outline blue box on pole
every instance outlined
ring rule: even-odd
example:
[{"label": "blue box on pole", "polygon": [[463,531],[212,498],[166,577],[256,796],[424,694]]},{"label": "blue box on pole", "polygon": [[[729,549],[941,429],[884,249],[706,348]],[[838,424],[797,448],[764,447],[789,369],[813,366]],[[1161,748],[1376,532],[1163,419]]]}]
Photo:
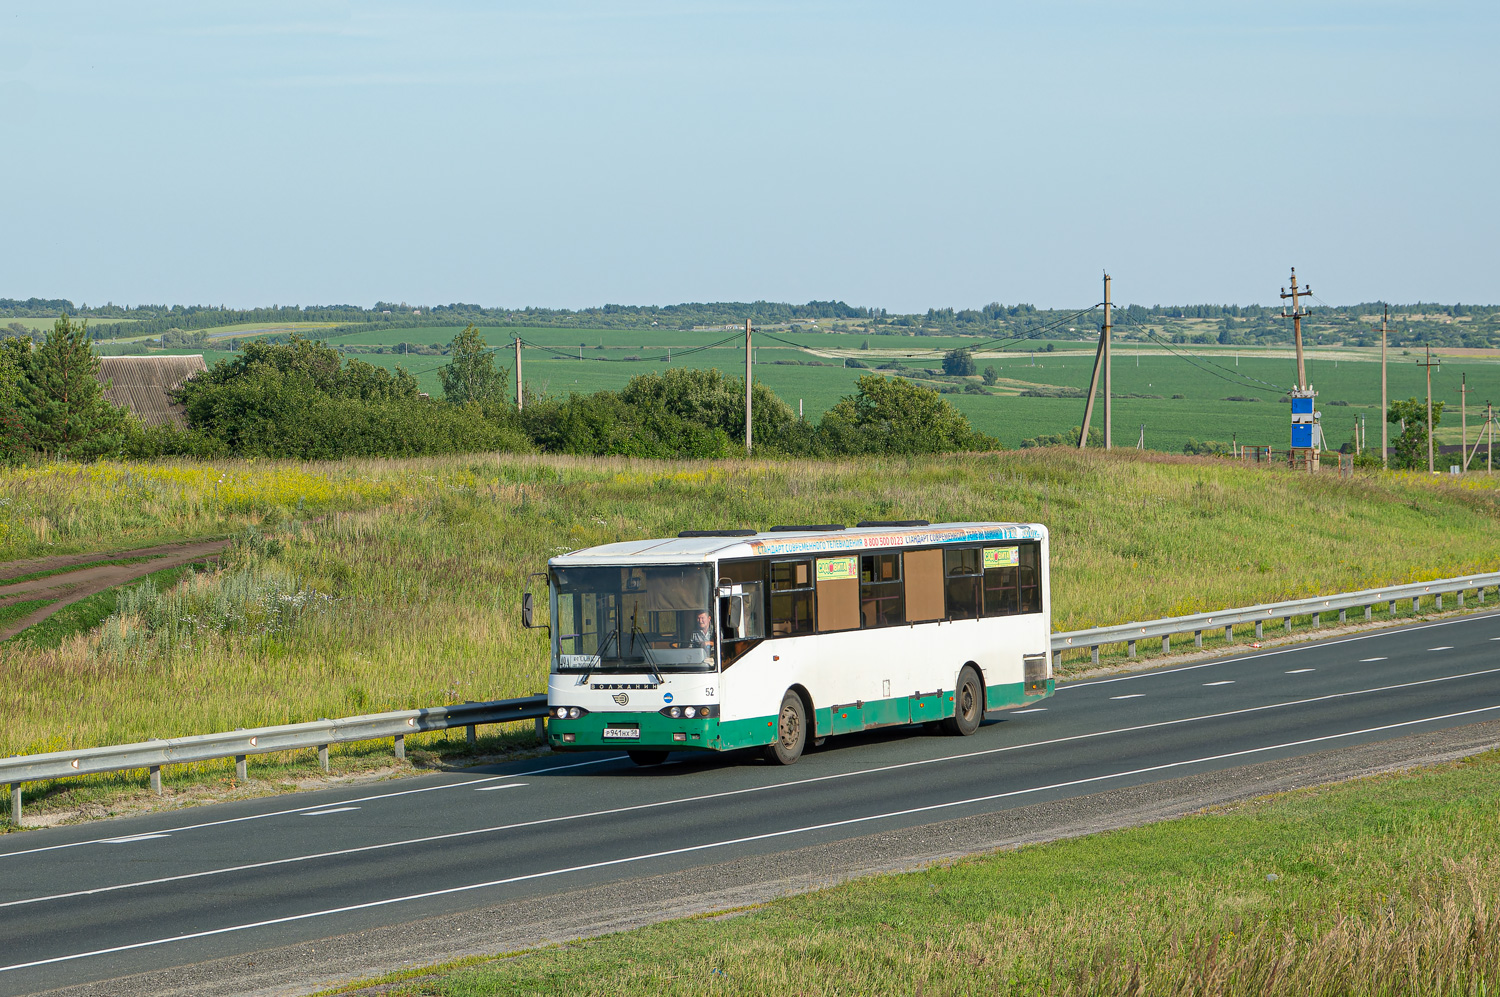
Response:
[{"label": "blue box on pole", "polygon": [[1313,444],[1313,426],[1309,424],[1294,424],[1291,428],[1291,447],[1296,448],[1311,448]]},{"label": "blue box on pole", "polygon": [[1314,398],[1310,397],[1293,397],[1291,400],[1291,410],[1293,415],[1312,415],[1314,411]]}]

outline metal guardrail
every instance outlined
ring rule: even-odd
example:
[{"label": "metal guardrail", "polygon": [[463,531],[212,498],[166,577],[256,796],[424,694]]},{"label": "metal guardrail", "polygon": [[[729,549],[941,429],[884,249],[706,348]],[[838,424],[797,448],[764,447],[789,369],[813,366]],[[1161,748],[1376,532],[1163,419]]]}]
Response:
[{"label": "metal guardrail", "polygon": [[[11,784],[12,820],[20,824],[23,784],[31,782],[118,771],[148,769],[152,790],[161,793],[161,768],[166,765],[235,758],[238,778],[245,779],[248,755],[316,748],[323,770],[327,770],[329,745],[393,737],[396,757],[403,759],[405,735],[467,726],[472,744],[476,725],[535,719],[540,733],[547,712],[545,695],[515,699],[392,712],[76,750],[0,759],[0,783]],[[1089,648],[1096,663],[1101,645],[1126,644],[1133,658],[1138,640],[1161,638],[1163,651],[1169,651],[1171,635],[1191,632],[1201,648],[1203,632],[1222,628],[1227,640],[1234,641],[1234,626],[1253,623],[1259,638],[1266,622],[1281,619],[1289,632],[1293,617],[1312,617],[1313,627],[1320,625],[1322,613],[1337,612],[1344,623],[1349,609],[1364,608],[1368,620],[1373,605],[1412,600],[1414,611],[1422,599],[1433,598],[1440,611],[1444,594],[1456,594],[1459,609],[1464,606],[1464,592],[1473,590],[1482,605],[1486,588],[1495,587],[1500,597],[1500,572],[1495,572],[1126,624],[1053,634],[1052,641],[1053,664],[1060,663],[1063,651]]]},{"label": "metal guardrail", "polygon": [[405,758],[405,735],[467,726],[470,744],[475,740],[475,725],[535,719],[540,730],[547,711],[545,694],[524,698],[374,714],[141,742],[137,743],[22,756],[0,759],[0,783],[10,783],[12,822],[20,824],[23,783],[126,770],[148,769],[153,792],[161,793],[161,768],[165,765],[234,758],[239,779],[245,780],[247,755],[315,748],[324,771],[328,770],[329,745],[393,737],[395,756]]},{"label": "metal guardrail", "polygon": [[1474,590],[1478,602],[1483,605],[1485,588],[1496,588],[1500,597],[1500,572],[1429,581],[1182,616],[1053,634],[1052,647],[1054,666],[1060,663],[1063,651],[1088,648],[1097,664],[1101,645],[1127,644],[1128,655],[1134,658],[1138,641],[1160,637],[1163,651],[1170,651],[1170,639],[1173,634],[1193,633],[1196,646],[1201,647],[1204,631],[1223,629],[1226,641],[1233,643],[1235,626],[1253,624],[1256,638],[1262,637],[1265,623],[1281,621],[1286,631],[1291,631],[1293,617],[1311,617],[1312,627],[1320,627],[1322,614],[1337,612],[1340,624],[1347,621],[1348,610],[1363,608],[1366,621],[1372,618],[1372,606],[1385,602],[1393,614],[1397,602],[1412,600],[1414,613],[1422,599],[1433,598],[1435,611],[1442,611],[1444,594],[1456,594],[1458,608],[1465,607],[1464,592]]}]

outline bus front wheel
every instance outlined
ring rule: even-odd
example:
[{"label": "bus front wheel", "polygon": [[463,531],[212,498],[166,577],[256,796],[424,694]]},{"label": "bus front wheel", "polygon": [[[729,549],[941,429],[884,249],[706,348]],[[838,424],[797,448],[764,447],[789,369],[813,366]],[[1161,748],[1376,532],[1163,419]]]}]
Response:
[{"label": "bus front wheel", "polygon": [[776,741],[766,747],[764,753],[767,761],[778,765],[789,765],[795,763],[803,752],[807,738],[806,714],[803,702],[797,693],[789,691],[784,696],[778,715]]},{"label": "bus front wheel", "polygon": [[944,729],[948,733],[963,736],[971,735],[979,728],[984,712],[984,691],[977,672],[971,665],[965,665],[960,671],[955,691],[955,715],[942,721]]},{"label": "bus front wheel", "polygon": [[627,754],[634,763],[640,766],[653,766],[662,764],[667,758],[668,752],[664,750],[628,750]]}]

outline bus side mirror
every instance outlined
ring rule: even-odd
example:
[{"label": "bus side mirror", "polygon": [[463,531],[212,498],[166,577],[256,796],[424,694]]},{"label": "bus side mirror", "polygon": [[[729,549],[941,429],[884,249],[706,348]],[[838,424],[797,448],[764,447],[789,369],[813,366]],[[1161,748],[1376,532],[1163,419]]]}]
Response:
[{"label": "bus side mirror", "polygon": [[534,628],[534,599],[532,593],[526,591],[523,595],[522,606],[522,626],[528,629]]}]

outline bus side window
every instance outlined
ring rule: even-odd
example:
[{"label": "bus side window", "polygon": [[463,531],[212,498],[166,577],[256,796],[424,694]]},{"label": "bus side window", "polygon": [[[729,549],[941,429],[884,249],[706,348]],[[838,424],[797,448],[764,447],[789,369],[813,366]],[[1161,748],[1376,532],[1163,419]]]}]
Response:
[{"label": "bus side window", "polygon": [[966,549],[948,549],[944,551],[944,566],[947,618],[951,620],[964,619],[976,619],[980,616],[982,571],[980,550],[976,548]]},{"label": "bus side window", "polygon": [[1019,612],[1019,549],[1014,546],[983,549],[983,587],[982,616],[987,617],[1013,615]]},{"label": "bus side window", "polygon": [[870,554],[860,557],[860,588],[859,592],[861,624],[864,629],[905,624],[905,603],[901,567],[901,555],[897,553]]},{"label": "bus side window", "polygon": [[1040,561],[1040,544],[1031,543],[1020,545],[1020,561],[1018,577],[1020,612],[1024,614],[1038,613],[1042,612],[1042,599]]},{"label": "bus side window", "polygon": [[770,635],[774,637],[813,632],[815,624],[813,567],[810,560],[774,561],[770,563]]}]

